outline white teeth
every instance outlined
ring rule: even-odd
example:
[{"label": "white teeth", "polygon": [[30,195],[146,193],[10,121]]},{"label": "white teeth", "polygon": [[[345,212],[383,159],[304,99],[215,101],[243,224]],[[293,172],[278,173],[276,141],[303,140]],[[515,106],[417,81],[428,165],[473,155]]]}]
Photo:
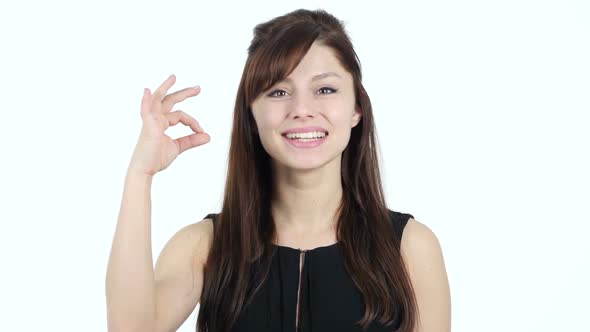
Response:
[{"label": "white teeth", "polygon": [[298,133],[290,133],[285,135],[288,139],[293,139],[297,138],[302,139],[321,138],[326,136],[325,132],[314,131],[316,132]]}]

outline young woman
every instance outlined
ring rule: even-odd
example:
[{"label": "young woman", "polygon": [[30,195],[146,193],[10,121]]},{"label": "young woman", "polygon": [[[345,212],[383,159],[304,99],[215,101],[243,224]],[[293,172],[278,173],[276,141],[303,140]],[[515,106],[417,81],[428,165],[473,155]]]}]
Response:
[{"label": "young woman", "polygon": [[[199,93],[199,88],[188,88],[167,94],[176,79],[172,75],[152,93],[146,88],[141,105],[143,128],[128,170],[121,209],[108,267],[106,284],[109,331],[175,331],[200,302],[196,331],[450,331],[450,299],[448,282],[440,246],[432,231],[410,215],[388,209],[384,199],[377,158],[375,130],[370,100],[362,84],[360,63],[341,22],[324,11],[298,10],[256,26],[236,99],[225,193],[221,211],[180,230],[169,240],[152,269],[150,222],[150,189],[153,176],[167,167],[183,151],[209,142],[209,138],[195,119],[181,111],[171,111],[174,105]],[[173,140],[164,134],[165,129],[180,122],[191,127],[195,134]]]}]

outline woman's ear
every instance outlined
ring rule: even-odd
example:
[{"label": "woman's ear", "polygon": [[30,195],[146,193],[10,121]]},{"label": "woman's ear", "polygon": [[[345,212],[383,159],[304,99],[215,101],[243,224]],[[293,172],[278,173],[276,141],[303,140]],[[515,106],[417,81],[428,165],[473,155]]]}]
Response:
[{"label": "woman's ear", "polygon": [[361,111],[360,105],[359,107],[358,104],[355,108],[355,113],[352,118],[352,120],[351,127],[355,127],[360,121],[362,116]]}]

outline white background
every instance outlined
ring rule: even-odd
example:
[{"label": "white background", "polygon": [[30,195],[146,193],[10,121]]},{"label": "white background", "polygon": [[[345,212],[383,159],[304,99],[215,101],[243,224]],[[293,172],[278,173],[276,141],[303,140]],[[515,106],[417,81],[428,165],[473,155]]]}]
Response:
[{"label": "white background", "polygon": [[[0,120],[1,167],[0,178],[0,277],[1,331],[106,331],[105,275],[110,247],[117,220],[126,169],[141,127],[139,107],[144,86],[153,90],[171,73],[178,75],[173,91],[200,83],[202,95],[179,104],[179,108],[196,117],[211,136],[210,144],[183,153],[168,169],[156,175],[152,188],[154,262],[166,241],[182,227],[220,209],[234,100],[254,25],[300,7],[326,9],[344,21],[363,64],[364,83],[372,99],[383,159],[384,186],[391,209],[411,214],[434,231],[442,245],[451,285],[453,331],[590,331],[590,324],[585,317],[590,309],[588,224],[590,220],[590,129],[590,4],[586,1],[403,1],[387,2],[299,1],[296,6],[288,2],[252,1],[126,1],[39,1],[3,2],[0,6]],[[195,331],[196,310],[179,331]],[[168,132],[174,138],[191,132],[180,124]]]}]

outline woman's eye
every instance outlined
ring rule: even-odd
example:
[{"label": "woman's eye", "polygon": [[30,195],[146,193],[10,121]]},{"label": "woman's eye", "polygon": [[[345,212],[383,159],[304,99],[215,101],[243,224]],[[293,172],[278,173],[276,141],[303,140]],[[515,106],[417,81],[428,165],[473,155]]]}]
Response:
[{"label": "woman's eye", "polygon": [[327,87],[323,87],[318,90],[319,91],[324,91],[320,93],[323,94],[329,94],[334,93],[338,90]]},{"label": "woman's eye", "polygon": [[283,90],[276,90],[272,91],[272,92],[268,94],[268,96],[272,97],[276,97],[285,96],[283,95],[287,93]]}]

